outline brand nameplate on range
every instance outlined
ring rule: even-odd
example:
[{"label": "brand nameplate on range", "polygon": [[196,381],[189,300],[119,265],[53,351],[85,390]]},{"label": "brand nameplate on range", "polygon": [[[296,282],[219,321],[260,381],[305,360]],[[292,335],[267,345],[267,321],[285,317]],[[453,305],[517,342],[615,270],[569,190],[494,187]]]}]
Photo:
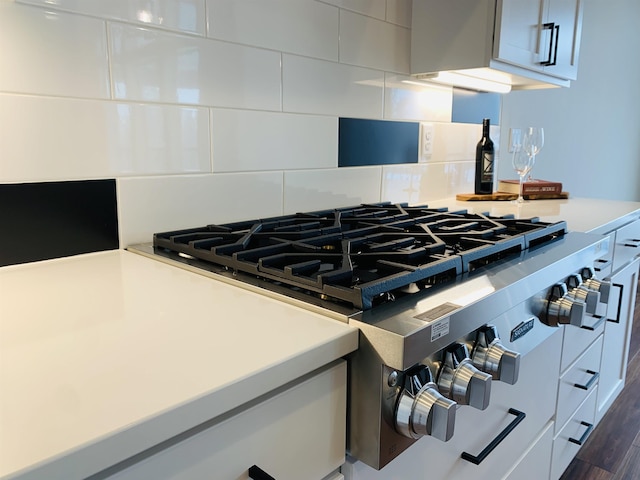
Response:
[{"label": "brand nameplate on range", "polygon": [[533,318],[525,322],[522,322],[511,331],[510,340],[512,342],[522,337],[526,334],[533,328],[534,324],[534,320]]}]

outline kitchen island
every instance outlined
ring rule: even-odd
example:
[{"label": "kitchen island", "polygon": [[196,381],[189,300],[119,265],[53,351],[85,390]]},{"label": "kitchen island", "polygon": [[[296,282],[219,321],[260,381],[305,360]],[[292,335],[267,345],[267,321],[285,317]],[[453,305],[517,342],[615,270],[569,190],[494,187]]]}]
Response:
[{"label": "kitchen island", "polygon": [[[102,478],[130,466],[154,453],[154,448],[172,448],[165,443],[206,423],[213,425],[267,397],[272,398],[293,382],[303,381],[357,349],[358,330],[327,317],[126,251],[121,250],[0,268],[0,479]],[[428,206],[524,217],[538,216],[543,221],[567,220],[569,230],[608,234],[640,218],[640,203],[582,199],[533,201],[520,206],[507,202],[461,202],[445,198]],[[336,447],[344,453],[344,420],[336,432],[343,437]],[[343,397],[346,378],[339,376],[344,385],[335,385]],[[311,422],[327,424],[326,417],[310,418]],[[344,413],[344,403],[334,411]]]}]

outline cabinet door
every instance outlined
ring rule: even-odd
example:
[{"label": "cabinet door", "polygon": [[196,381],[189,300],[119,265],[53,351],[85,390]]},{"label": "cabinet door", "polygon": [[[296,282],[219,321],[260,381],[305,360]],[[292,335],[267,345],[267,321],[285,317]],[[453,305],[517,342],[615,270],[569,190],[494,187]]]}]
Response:
[{"label": "cabinet door", "polygon": [[[576,80],[577,71],[583,8],[581,0],[499,0],[497,4],[496,33],[494,47],[494,57],[499,60],[563,79]],[[544,63],[554,63],[545,66]]]},{"label": "cabinet door", "polygon": [[626,374],[629,344],[635,305],[636,291],[638,283],[638,269],[640,261],[637,259],[609,278],[612,284],[612,294],[609,299],[608,314],[608,319],[605,326],[604,339],[600,369],[600,385],[598,391],[598,403],[596,417],[596,422],[599,421],[623,388]]},{"label": "cabinet door", "polygon": [[[555,65],[548,66],[544,68],[545,73],[566,79],[575,80],[577,76],[578,60],[582,20],[582,0],[550,0],[548,7],[548,14],[545,22],[548,26],[546,30],[543,30],[545,41],[540,50],[547,55],[543,60],[550,58],[555,61]],[[553,37],[549,39],[550,29],[553,28]],[[551,52],[548,51],[551,46]]]},{"label": "cabinet door", "polygon": [[498,0],[496,15],[496,28],[494,46],[494,57],[502,61],[533,70],[542,72],[543,68],[540,63],[544,51],[541,51],[541,46],[544,42],[543,33],[541,26],[544,22],[547,14],[545,0]]},{"label": "cabinet door", "polygon": [[201,480],[205,479],[228,480],[249,480],[249,468],[255,465],[278,480],[320,480],[341,466],[345,458],[346,412],[346,383],[347,369],[345,361],[341,360],[321,372],[275,395],[240,412],[210,426],[206,424],[182,435],[175,442],[169,441],[165,449],[158,445],[159,452],[134,464],[110,477],[109,480]]}]

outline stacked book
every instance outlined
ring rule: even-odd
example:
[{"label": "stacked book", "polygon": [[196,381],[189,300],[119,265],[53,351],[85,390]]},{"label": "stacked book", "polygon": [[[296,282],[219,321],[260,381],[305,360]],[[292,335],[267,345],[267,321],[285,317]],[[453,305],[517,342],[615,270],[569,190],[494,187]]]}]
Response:
[{"label": "stacked book", "polygon": [[[523,182],[523,189],[522,194],[525,196],[529,195],[534,196],[544,196],[553,197],[561,195],[563,192],[563,187],[561,182],[557,182],[537,179],[528,179]],[[519,180],[512,180],[499,180],[497,191],[499,192],[517,194],[519,193],[520,185]]]}]

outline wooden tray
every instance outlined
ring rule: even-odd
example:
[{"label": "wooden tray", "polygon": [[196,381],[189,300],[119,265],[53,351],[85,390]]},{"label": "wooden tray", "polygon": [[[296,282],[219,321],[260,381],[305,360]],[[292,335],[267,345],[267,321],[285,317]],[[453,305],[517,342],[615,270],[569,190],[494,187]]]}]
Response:
[{"label": "wooden tray", "polygon": [[[461,201],[499,201],[514,200],[518,198],[518,194],[498,192],[495,192],[491,194],[476,194],[472,193],[458,194],[456,196],[456,200]],[[556,199],[565,199],[569,198],[569,192],[562,192],[558,194],[534,194],[524,195],[524,199],[531,200]]]}]

